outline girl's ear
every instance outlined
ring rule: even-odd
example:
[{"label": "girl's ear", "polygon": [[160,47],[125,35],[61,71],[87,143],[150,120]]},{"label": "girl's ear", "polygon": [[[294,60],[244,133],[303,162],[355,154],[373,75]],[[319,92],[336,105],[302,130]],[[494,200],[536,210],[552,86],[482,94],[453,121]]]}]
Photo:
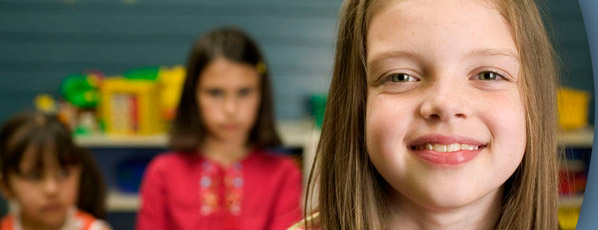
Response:
[{"label": "girl's ear", "polygon": [[8,178],[4,176],[4,175],[0,173],[0,191],[2,195],[5,199],[11,199],[14,197],[13,194],[8,186]]}]

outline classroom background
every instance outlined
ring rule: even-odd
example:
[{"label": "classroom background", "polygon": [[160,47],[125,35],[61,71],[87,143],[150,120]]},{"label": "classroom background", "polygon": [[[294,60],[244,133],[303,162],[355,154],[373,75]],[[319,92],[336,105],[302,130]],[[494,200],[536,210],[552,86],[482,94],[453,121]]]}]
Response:
[{"label": "classroom background", "polygon": [[[139,201],[136,192],[145,166],[152,157],[166,150],[167,138],[164,134],[172,117],[184,71],[183,66],[192,43],[199,35],[216,27],[230,25],[239,27],[250,33],[262,46],[272,78],[278,129],[285,143],[278,151],[293,155],[306,172],[315,148],[331,74],[337,26],[337,16],[342,0],[251,0],[44,0],[0,0],[0,123],[16,112],[37,107],[44,109],[58,108],[62,115],[72,122],[77,143],[91,150],[101,167],[110,190],[107,205],[109,211],[108,220],[115,229],[133,229]],[[593,137],[594,93],[589,49],[584,24],[577,1],[561,0],[539,1],[546,14],[546,23],[554,29],[550,32],[560,59],[562,74],[560,97],[561,132],[558,140],[564,152],[560,187],[561,197],[559,218],[565,229],[574,229],[583,196]],[[7,211],[4,204],[2,215]]]}]

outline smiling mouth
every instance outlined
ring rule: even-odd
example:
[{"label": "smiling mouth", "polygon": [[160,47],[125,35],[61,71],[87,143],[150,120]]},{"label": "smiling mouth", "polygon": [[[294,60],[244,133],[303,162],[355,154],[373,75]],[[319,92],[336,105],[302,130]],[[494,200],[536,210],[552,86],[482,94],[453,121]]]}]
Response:
[{"label": "smiling mouth", "polygon": [[408,147],[412,150],[429,150],[437,152],[455,152],[463,150],[466,151],[474,151],[479,150],[487,146],[485,145],[474,145],[466,144],[454,143],[446,145],[445,144],[431,143],[423,143],[425,144],[413,145]]}]

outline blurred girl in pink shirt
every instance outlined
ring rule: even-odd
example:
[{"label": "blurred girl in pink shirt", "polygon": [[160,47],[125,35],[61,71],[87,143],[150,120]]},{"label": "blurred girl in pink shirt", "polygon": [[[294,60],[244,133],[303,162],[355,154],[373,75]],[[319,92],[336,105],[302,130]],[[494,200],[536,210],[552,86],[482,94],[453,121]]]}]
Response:
[{"label": "blurred girl in pink shirt", "polygon": [[187,74],[181,99],[170,135],[170,144],[173,151],[159,156],[151,162],[145,174],[140,193],[142,201],[137,227],[141,230],[157,229],[285,229],[301,218],[299,202],[301,194],[301,175],[298,168],[291,159],[265,151],[264,148],[279,146],[281,142],[275,130],[268,70],[264,59],[256,43],[241,30],[233,28],[222,28],[211,31],[197,40],[193,47],[187,63]]}]

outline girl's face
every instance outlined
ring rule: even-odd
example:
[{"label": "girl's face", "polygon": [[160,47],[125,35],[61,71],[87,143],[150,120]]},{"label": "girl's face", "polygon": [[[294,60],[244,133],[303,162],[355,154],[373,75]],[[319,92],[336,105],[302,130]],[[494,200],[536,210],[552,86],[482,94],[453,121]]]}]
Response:
[{"label": "girl's face", "polygon": [[436,211],[462,207],[476,201],[495,202],[500,197],[502,184],[511,176],[521,162],[526,147],[525,109],[518,87],[520,65],[518,55],[509,24],[491,4],[481,1],[386,1],[382,7],[374,13],[367,35],[367,78],[368,86],[366,128],[367,149],[373,163],[380,173],[396,191],[399,201]]},{"label": "girl's face", "polygon": [[62,168],[54,155],[48,152],[43,154],[43,171],[37,163],[34,150],[31,146],[25,152],[19,166],[21,173],[12,172],[7,175],[8,188],[4,188],[5,195],[19,204],[20,212],[23,225],[57,228],[62,225],[66,219],[67,211],[76,205],[81,174],[81,167],[77,166],[73,166]]},{"label": "girl's face", "polygon": [[197,89],[197,97],[198,105],[200,109],[203,123],[205,125],[210,137],[225,140],[247,140],[249,133],[255,122],[260,100],[260,93],[259,89],[260,77],[255,67],[245,64],[236,63],[223,58],[218,58],[208,64],[204,69],[199,77]]}]

